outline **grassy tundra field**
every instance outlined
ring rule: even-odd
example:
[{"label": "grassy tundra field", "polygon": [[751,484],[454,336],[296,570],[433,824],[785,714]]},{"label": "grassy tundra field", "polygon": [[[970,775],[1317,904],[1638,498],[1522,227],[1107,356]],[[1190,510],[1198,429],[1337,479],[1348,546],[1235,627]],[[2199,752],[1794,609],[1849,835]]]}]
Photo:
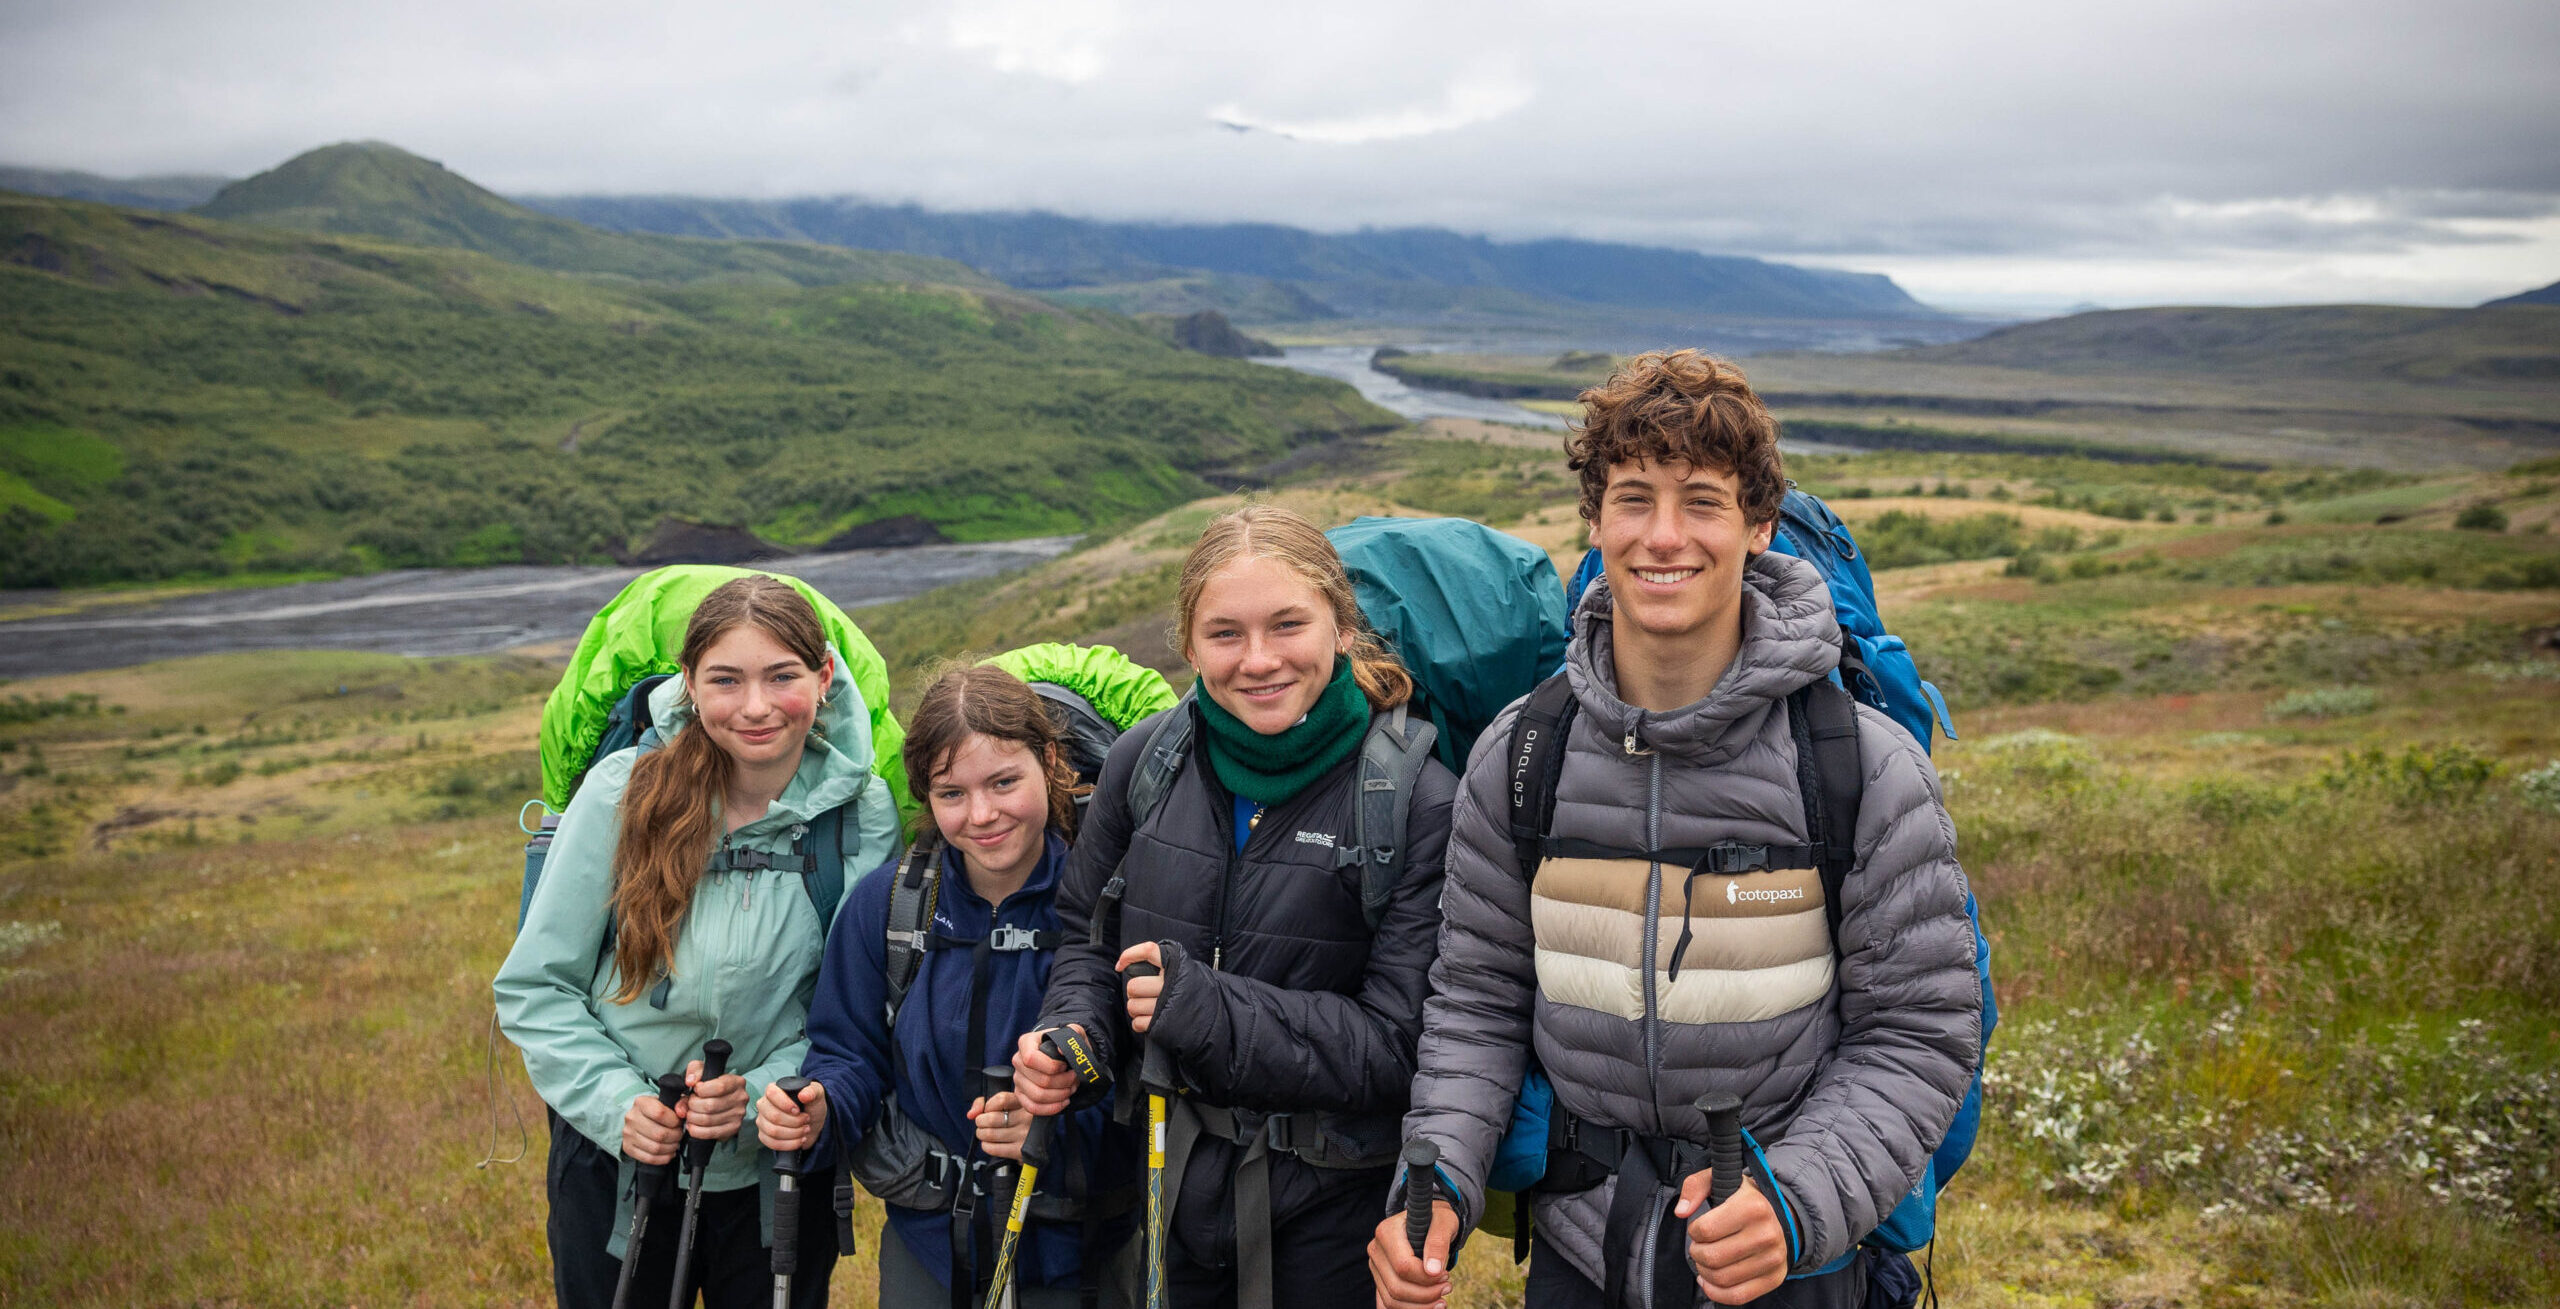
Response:
[{"label": "grassy tundra field", "polygon": [[[1794,471],[1847,514],[1874,555],[1887,612],[1953,701],[1961,735],[1936,756],[1991,937],[2002,1004],[1981,1147],[1943,1201],[1935,1279],[1949,1304],[1991,1306],[2530,1305],[2560,1301],[2560,548],[2560,462],[2454,475],[1908,452],[1798,462]],[[320,653],[218,657],[0,686],[0,1137],[12,1168],[0,1195],[0,1301],[28,1304],[546,1304],[539,1108],[511,1051],[491,1049],[489,980],[508,942],[520,867],[515,807],[535,792],[535,716],[556,667],[528,654],[426,660]],[[911,694],[932,658],[1043,637],[1111,639],[1162,665],[1174,562],[1218,500],[1184,506],[1027,573],[858,613]],[[1567,474],[1551,448],[1391,438],[1272,496],[1330,521],[1365,512],[1465,513],[1504,525],[1569,559],[1579,543]],[[1517,1305],[1521,1278],[1490,1240],[1461,1259],[1462,1305]],[[865,1201],[866,1253],[837,1274],[835,1304],[870,1305],[878,1206]]]}]

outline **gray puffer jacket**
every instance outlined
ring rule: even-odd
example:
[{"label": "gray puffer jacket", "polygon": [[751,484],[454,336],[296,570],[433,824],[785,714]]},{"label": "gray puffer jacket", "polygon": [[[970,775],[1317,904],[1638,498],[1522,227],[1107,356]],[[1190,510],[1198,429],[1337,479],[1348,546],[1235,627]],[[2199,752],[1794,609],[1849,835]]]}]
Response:
[{"label": "gray puffer jacket", "polygon": [[[1813,869],[1717,876],[1648,860],[1545,857],[1533,885],[1521,875],[1508,825],[1506,752],[1517,703],[1483,733],[1458,795],[1446,869],[1443,930],[1405,1135],[1438,1142],[1470,1228],[1482,1210],[1485,1180],[1533,1049],[1565,1108],[1593,1124],[1704,1143],[1707,1126],[1692,1101],[1713,1089],[1738,1094],[1795,1223],[1793,1271],[1806,1272],[1845,1254],[1910,1189],[1954,1115],[1978,1060],[1979,997],[1964,880],[1934,770],[1912,739],[1882,714],[1860,705],[1860,752],[1867,774],[1836,952]],[[1729,842],[1800,846],[1808,841],[1785,697],[1836,666],[1839,635],[1825,583],[1809,564],[1765,553],[1746,570],[1742,649],[1706,699],[1666,714],[1636,710],[1617,696],[1606,582],[1595,584],[1579,609],[1566,667],[1578,707],[1557,792],[1551,838],[1659,851]],[[1613,1179],[1584,1193],[1533,1197],[1538,1230],[1586,1277],[1599,1284]],[[1690,939],[1674,977],[1670,960],[1682,934],[1684,882]],[[1642,1295],[1647,1275],[1631,1268],[1630,1293]]]}]

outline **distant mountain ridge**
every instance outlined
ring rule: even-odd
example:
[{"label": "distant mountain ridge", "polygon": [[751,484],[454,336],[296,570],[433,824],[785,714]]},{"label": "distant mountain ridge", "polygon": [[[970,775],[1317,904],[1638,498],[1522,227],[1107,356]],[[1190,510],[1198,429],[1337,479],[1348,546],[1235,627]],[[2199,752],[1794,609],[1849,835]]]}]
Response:
[{"label": "distant mountain ridge", "polygon": [[713,237],[786,239],[939,256],[969,264],[1018,288],[1048,291],[1141,285],[1203,274],[1271,283],[1281,289],[1278,315],[1271,304],[1203,303],[1255,321],[1285,316],[1293,298],[1298,317],[1367,317],[1432,307],[1428,288],[1497,293],[1615,309],[1778,318],[1937,320],[1946,316],[1910,297],[1887,276],[1798,267],[1746,257],[1571,239],[1506,242],[1434,228],[1372,229],[1333,235],[1280,225],[1105,222],[1042,212],[945,213],[843,197],[761,201],[659,196],[521,196],[526,206],[611,230]]},{"label": "distant mountain ridge", "polygon": [[605,231],[516,204],[422,157],[381,142],[351,142],[314,149],[255,176],[228,185],[193,211],[210,218],[323,234],[368,236],[409,245],[465,249],[535,268],[571,273],[617,275],[652,281],[763,279],[807,286],[901,280],[990,288],[997,284],[969,267],[946,260],[789,241],[721,240]]},{"label": "distant mountain ridge", "polygon": [[202,204],[235,179],[209,174],[178,174],[115,178],[79,171],[0,166],[0,190],[139,208],[181,210]]},{"label": "distant mountain ridge", "polygon": [[2482,308],[2524,305],[2560,305],[2560,281],[2514,295],[2492,300],[2484,303]]},{"label": "distant mountain ridge", "polygon": [[2560,314],[2500,303],[2473,309],[2435,309],[2400,306],[2169,307],[2091,312],[2004,328],[1968,341],[1903,350],[1886,357],[1930,362],[2071,372],[2178,371],[2232,375],[2372,376],[2401,381],[2444,382],[2472,379],[2537,382],[2560,379]]},{"label": "distant mountain ridge", "polygon": [[[1370,229],[1334,235],[1279,225],[1106,222],[1039,212],[945,213],[843,197],[774,201],[602,195],[505,198],[416,155],[377,141],[323,146],[209,195],[194,211],[222,220],[471,250],[540,269],[656,281],[757,278],[812,285],[883,278],[1011,287],[1119,312],[1184,316],[1210,309],[1249,325],[1345,320],[1634,342],[1708,343],[1724,349],[1954,338],[1979,327],[1921,304],[1884,275],[1809,268],[1732,255],[1561,238],[1511,242],[1435,228]],[[175,209],[213,179],[118,179],[17,169],[0,176],[0,187]]]}]

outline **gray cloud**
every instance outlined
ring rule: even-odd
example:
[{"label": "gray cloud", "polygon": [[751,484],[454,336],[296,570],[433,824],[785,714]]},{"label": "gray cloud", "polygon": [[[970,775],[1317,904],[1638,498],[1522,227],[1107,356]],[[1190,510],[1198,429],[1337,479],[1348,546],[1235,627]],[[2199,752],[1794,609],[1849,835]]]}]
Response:
[{"label": "gray cloud", "polygon": [[1504,236],[1570,234],[1952,274],[1970,260],[2157,262],[2193,279],[2268,259],[2402,261],[2379,276],[2411,298],[2458,299],[2560,277],[2560,6],[2518,0],[2078,6],[1978,1],[1733,6],[1639,0],[1605,10],[1532,0],[1386,6],[1337,0],[1227,7],[1120,0],[980,0],[682,6],[463,0],[436,7],[95,1],[0,9],[0,160],[111,172],[256,170],[322,141],[374,136],[409,146],[503,191],[661,191],[762,196],[842,192],[947,207],[1043,207],[1103,217],[1272,220],[1322,227],[1437,223]]}]

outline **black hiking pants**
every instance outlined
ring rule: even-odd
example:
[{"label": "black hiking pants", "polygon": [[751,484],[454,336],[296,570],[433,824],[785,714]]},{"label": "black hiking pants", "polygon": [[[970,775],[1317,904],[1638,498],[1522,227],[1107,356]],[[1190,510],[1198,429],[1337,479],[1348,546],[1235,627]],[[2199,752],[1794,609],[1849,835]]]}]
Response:
[{"label": "black hiking pants", "polygon": [[[607,1254],[618,1197],[619,1160],[553,1114],[551,1149],[546,1182],[549,1205],[547,1231],[559,1309],[610,1309],[622,1262]],[[691,1279],[707,1309],[769,1309],[774,1294],[769,1249],[762,1241],[758,1187],[704,1194],[698,1215]],[[832,1170],[803,1178],[798,1269],[793,1284],[793,1309],[824,1309],[837,1250],[831,1201]],[[661,1306],[669,1303],[683,1215],[682,1189],[672,1186],[651,1213],[630,1296],[633,1306]]]},{"label": "black hiking pants", "polygon": [[[1575,1267],[1546,1243],[1544,1234],[1533,1229],[1525,1293],[1525,1309],[1604,1309],[1604,1288],[1584,1278]],[[1776,1290],[1750,1303],[1753,1309],[1861,1309],[1866,1303],[1866,1279],[1862,1261],[1854,1260],[1846,1267],[1827,1276],[1785,1282]],[[1676,1306],[1655,1306],[1655,1309],[1687,1309],[1706,1302],[1692,1289],[1691,1302]]]},{"label": "black hiking pants", "polygon": [[[1316,1177],[1324,1199],[1283,1215],[1275,1212],[1272,1240],[1273,1303],[1276,1309],[1295,1309],[1299,1306],[1366,1306],[1375,1302],[1375,1287],[1368,1268],[1367,1246],[1382,1216],[1392,1168],[1356,1170],[1302,1170]],[[1203,1261],[1177,1220],[1166,1263],[1169,1302],[1180,1309],[1231,1309],[1237,1302],[1236,1242],[1249,1238],[1235,1231],[1234,1194],[1231,1184],[1215,1210],[1214,1259]],[[1216,1169],[1233,1157],[1211,1147],[1225,1144],[1204,1140],[1190,1167]],[[1187,1178],[1183,1198],[1192,1198]]]}]

